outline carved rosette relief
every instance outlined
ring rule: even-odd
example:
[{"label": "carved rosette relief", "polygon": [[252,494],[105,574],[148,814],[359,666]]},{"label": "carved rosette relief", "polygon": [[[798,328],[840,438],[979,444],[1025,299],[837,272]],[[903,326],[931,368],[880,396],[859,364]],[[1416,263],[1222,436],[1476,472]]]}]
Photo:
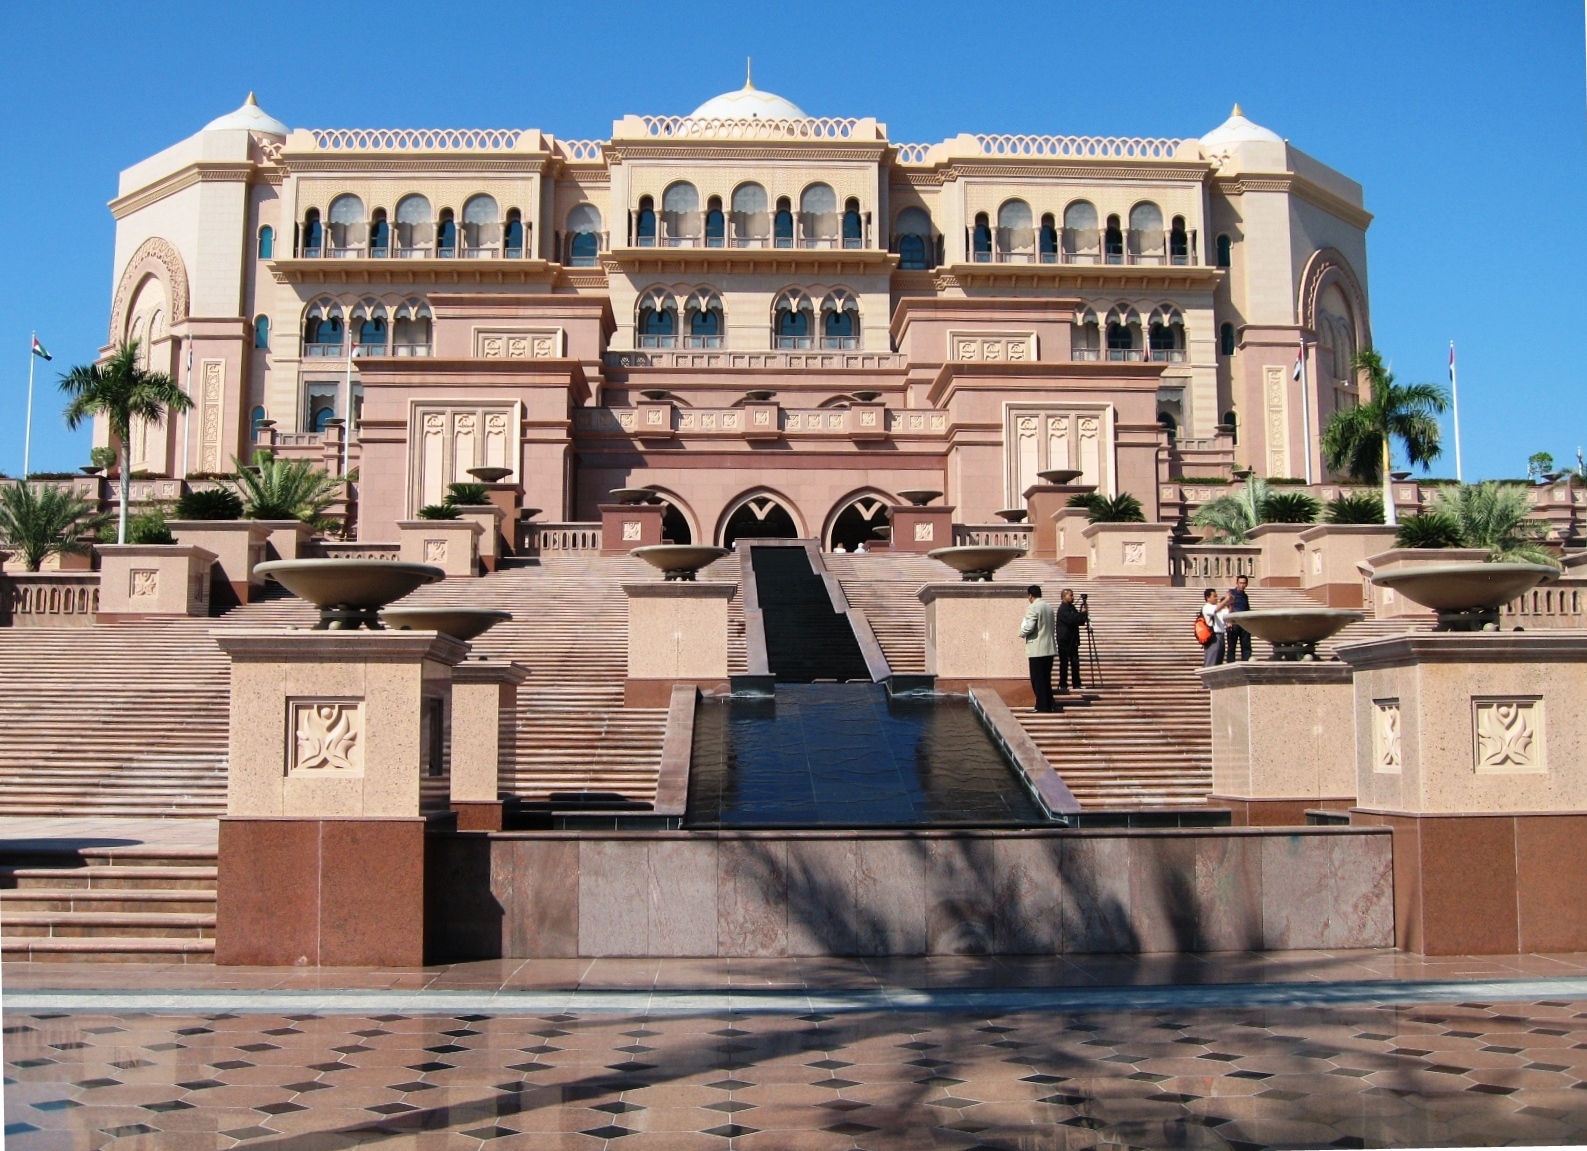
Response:
[{"label": "carved rosette relief", "polygon": [[1402,768],[1401,735],[1401,714],[1399,700],[1374,700],[1373,724],[1374,772],[1399,775]]},{"label": "carved rosette relief", "polygon": [[949,333],[949,339],[953,359],[960,362],[1019,363],[1034,360],[1035,333],[1020,333]]},{"label": "carved rosette relief", "polygon": [[154,569],[132,569],[129,574],[130,578],[129,595],[133,598],[152,598],[157,596],[159,592],[159,571]]},{"label": "carved rosette relief", "polygon": [[1542,700],[1533,697],[1498,699],[1472,699],[1475,771],[1482,774],[1519,773],[1546,773]]},{"label": "carved rosette relief", "polygon": [[297,700],[290,703],[294,736],[289,774],[359,776],[363,774],[363,718],[361,701],[335,700]]},{"label": "carved rosette relief", "polygon": [[562,332],[558,329],[543,330],[475,330],[475,353],[478,358],[500,360],[532,360],[558,358],[561,352]]}]

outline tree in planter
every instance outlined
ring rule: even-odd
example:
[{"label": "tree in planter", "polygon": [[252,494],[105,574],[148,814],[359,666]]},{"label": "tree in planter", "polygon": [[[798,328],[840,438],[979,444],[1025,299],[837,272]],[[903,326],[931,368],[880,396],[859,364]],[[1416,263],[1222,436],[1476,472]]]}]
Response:
[{"label": "tree in planter", "polygon": [[1314,523],[1321,510],[1321,503],[1305,492],[1274,492],[1266,481],[1249,475],[1241,488],[1203,504],[1192,517],[1191,524],[1207,529],[1207,537],[1214,542],[1244,544],[1254,527],[1266,523]]},{"label": "tree in planter", "polygon": [[237,491],[250,518],[269,520],[297,519],[323,530],[334,525],[321,514],[336,497],[343,481],[305,460],[281,460],[268,451],[259,451],[254,458],[254,466],[248,469],[237,462]]},{"label": "tree in planter", "polygon": [[1344,493],[1329,502],[1324,513],[1324,521],[1329,524],[1342,525],[1381,525],[1384,519],[1382,498],[1375,493]]},{"label": "tree in planter", "polygon": [[68,489],[51,484],[19,483],[0,489],[0,535],[29,572],[37,572],[49,555],[81,554],[86,552],[106,519]]},{"label": "tree in planter", "polygon": [[119,480],[120,503],[117,538],[123,544],[127,539],[131,478],[130,447],[131,427],[135,418],[154,424],[169,414],[189,411],[193,403],[167,374],[149,371],[140,366],[137,340],[126,342],[107,360],[97,364],[76,366],[60,378],[59,388],[70,398],[63,413],[67,428],[74,429],[98,415],[106,419],[111,435],[120,443]]},{"label": "tree in planter", "polygon": [[1395,525],[1396,519],[1391,485],[1392,447],[1397,439],[1410,463],[1424,468],[1441,455],[1441,430],[1437,418],[1449,406],[1448,392],[1439,385],[1427,383],[1398,385],[1376,351],[1360,351],[1353,357],[1352,368],[1366,376],[1372,398],[1353,408],[1336,410],[1323,431],[1321,446],[1326,464],[1331,470],[1342,471],[1363,483],[1382,483],[1385,523]]},{"label": "tree in planter", "polygon": [[1461,546],[1487,549],[1493,561],[1537,563],[1558,567],[1557,559],[1541,542],[1547,531],[1546,524],[1529,518],[1531,507],[1524,490],[1513,485],[1487,481],[1474,485],[1459,485],[1440,490],[1433,510],[1458,525]]},{"label": "tree in planter", "polygon": [[1095,492],[1073,495],[1068,502],[1068,506],[1086,508],[1089,523],[1116,523],[1120,522],[1137,523],[1145,522],[1142,505],[1138,499],[1129,493],[1122,493],[1110,498]]},{"label": "tree in planter", "polygon": [[489,492],[485,483],[459,482],[448,485],[448,492],[442,501],[447,505],[477,506],[489,503]]},{"label": "tree in planter", "polygon": [[166,523],[164,514],[160,509],[156,508],[131,517],[128,523],[127,542],[131,544],[150,545],[173,545],[177,542]]}]

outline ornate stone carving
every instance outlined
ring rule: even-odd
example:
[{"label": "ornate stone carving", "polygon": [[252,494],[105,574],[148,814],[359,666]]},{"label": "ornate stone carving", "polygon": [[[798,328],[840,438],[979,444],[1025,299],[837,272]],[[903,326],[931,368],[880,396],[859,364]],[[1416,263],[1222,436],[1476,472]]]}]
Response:
[{"label": "ornate stone carving", "polygon": [[446,561],[448,552],[448,541],[444,539],[425,539],[424,544],[424,563],[444,565]]},{"label": "ornate stone carving", "polygon": [[914,526],[914,537],[917,542],[934,542],[934,523],[927,521],[925,522],[917,522]]},{"label": "ornate stone carving", "polygon": [[982,332],[957,333],[951,331],[948,336],[952,359],[961,362],[1023,362],[1034,360],[1034,333]]},{"label": "ornate stone carving", "polygon": [[877,426],[877,412],[873,410],[863,410],[859,412],[860,420],[861,427],[869,427],[873,428]]},{"label": "ornate stone carving", "polygon": [[1401,739],[1401,713],[1398,699],[1374,700],[1373,729],[1374,753],[1374,770],[1379,773],[1398,774],[1402,768]]},{"label": "ornate stone carving", "polygon": [[1146,549],[1144,541],[1124,541],[1122,545],[1122,559],[1124,564],[1130,566],[1146,566]]},{"label": "ornate stone carving", "polygon": [[561,334],[560,330],[475,330],[475,353],[478,358],[501,360],[531,360],[557,358],[560,352]]},{"label": "ornate stone carving", "polygon": [[642,524],[637,521],[623,521],[622,526],[622,539],[625,541],[638,541],[642,540]]},{"label": "ornate stone carving", "polygon": [[363,714],[361,702],[342,700],[303,700],[290,702],[294,737],[290,773],[335,774],[353,776],[362,775]]},{"label": "ornate stone carving", "polygon": [[129,574],[130,578],[129,595],[133,598],[152,598],[157,596],[159,592],[159,572],[155,569],[132,569]]},{"label": "ornate stone carving", "polygon": [[923,430],[925,427],[925,416],[917,414],[911,414],[909,417],[909,426],[911,430]]},{"label": "ornate stone carving", "polygon": [[225,364],[222,360],[208,359],[203,361],[201,371],[201,397],[202,401],[200,458],[202,468],[207,471],[219,471],[221,467],[221,428],[224,402]]},{"label": "ornate stone carving", "polygon": [[1477,773],[1540,773],[1546,771],[1542,700],[1533,697],[1473,699],[1474,760]]},{"label": "ornate stone carving", "polygon": [[947,424],[947,419],[945,415],[935,414],[930,417],[930,422],[931,430],[936,431],[942,431],[946,430]]},{"label": "ornate stone carving", "polygon": [[119,345],[127,327],[129,307],[136,289],[150,273],[159,276],[165,281],[166,297],[169,302],[171,324],[187,319],[189,307],[189,287],[183,259],[174,246],[162,238],[152,236],[141,244],[126,264],[116,290],[110,315],[110,344]]}]

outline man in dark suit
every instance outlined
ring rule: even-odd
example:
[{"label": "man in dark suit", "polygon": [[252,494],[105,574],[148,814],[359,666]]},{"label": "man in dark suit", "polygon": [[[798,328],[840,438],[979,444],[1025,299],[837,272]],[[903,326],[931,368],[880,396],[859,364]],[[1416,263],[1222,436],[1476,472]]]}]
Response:
[{"label": "man in dark suit", "polygon": [[1233,615],[1228,626],[1224,643],[1223,662],[1250,661],[1252,654],[1252,643],[1250,633],[1236,624],[1238,613],[1252,610],[1248,594],[1248,579],[1244,574],[1236,578],[1235,586],[1227,592],[1229,607]]},{"label": "man in dark suit", "polygon": [[1057,692],[1067,694],[1071,681],[1076,691],[1083,688],[1080,673],[1080,649],[1081,631],[1089,621],[1088,611],[1076,604],[1073,590],[1066,588],[1061,592],[1061,602],[1055,614],[1055,629],[1059,668]]}]

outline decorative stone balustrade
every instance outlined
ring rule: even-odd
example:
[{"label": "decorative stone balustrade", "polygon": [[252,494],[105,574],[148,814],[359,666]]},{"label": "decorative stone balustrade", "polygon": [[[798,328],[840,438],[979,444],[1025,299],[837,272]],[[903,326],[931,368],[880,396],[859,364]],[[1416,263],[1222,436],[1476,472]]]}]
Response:
[{"label": "decorative stone balustrade", "polygon": [[748,404],[740,408],[676,408],[669,405],[649,404],[627,409],[589,408],[575,410],[574,423],[576,429],[611,434],[627,434],[645,438],[670,438],[679,434],[697,437],[755,438],[768,432],[792,438],[836,436],[853,439],[874,439],[892,435],[941,435],[948,430],[948,413],[937,411],[895,411],[878,404],[858,404],[848,408],[787,409],[773,403]]},{"label": "decorative stone balustrade", "polygon": [[606,366],[620,368],[728,368],[739,370],[762,368],[790,370],[871,370],[900,369],[906,366],[903,354],[888,352],[829,350],[794,351],[676,350],[608,351],[605,356]]},{"label": "decorative stone balustrade", "polygon": [[1527,630],[1548,629],[1587,629],[1587,586],[1571,586],[1554,585],[1533,589],[1514,602],[1503,607],[1501,614],[1501,630],[1508,631],[1518,627]]},{"label": "decorative stone balustrade", "polygon": [[357,541],[309,540],[305,544],[300,558],[395,560],[400,560],[401,543],[369,543]]},{"label": "decorative stone balustrade", "polygon": [[1243,575],[1255,582],[1259,574],[1262,547],[1254,545],[1203,544],[1199,545],[1175,545],[1169,549],[1170,576],[1175,586],[1192,586],[1202,583],[1216,584],[1233,581],[1237,577]]},{"label": "decorative stone balustrade", "polygon": [[1030,548],[1034,529],[1028,524],[977,525],[953,524],[953,546],[984,546]]},{"label": "decorative stone balustrade", "polygon": [[519,550],[533,554],[599,553],[602,548],[602,528],[599,522],[577,522],[555,523],[528,522],[520,524],[520,537]]},{"label": "decorative stone balustrade", "polygon": [[89,627],[95,622],[98,609],[100,577],[98,572],[63,572],[41,573],[15,572],[0,576],[0,625],[29,628]]}]

